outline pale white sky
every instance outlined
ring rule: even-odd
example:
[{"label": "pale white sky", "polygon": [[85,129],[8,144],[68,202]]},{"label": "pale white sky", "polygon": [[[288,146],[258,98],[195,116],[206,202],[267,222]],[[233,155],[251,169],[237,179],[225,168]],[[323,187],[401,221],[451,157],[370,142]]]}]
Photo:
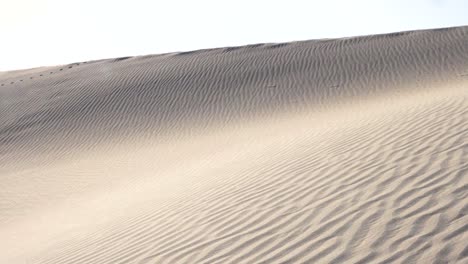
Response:
[{"label": "pale white sky", "polygon": [[406,30],[468,25],[468,1],[464,0],[323,0],[319,1],[283,0],[233,0],[229,1],[217,0],[126,0],[0,0],[0,71],[70,63],[86,60],[161,53],[269,42],[279,42],[323,38],[329,38],[392,32]]}]

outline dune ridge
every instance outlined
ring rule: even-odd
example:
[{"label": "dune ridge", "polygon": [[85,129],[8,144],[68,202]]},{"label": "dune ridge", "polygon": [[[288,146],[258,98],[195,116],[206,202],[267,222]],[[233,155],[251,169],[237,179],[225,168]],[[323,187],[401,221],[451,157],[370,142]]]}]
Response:
[{"label": "dune ridge", "polygon": [[468,26],[338,39],[304,41],[278,44],[265,44],[136,57],[129,57],[3,73],[0,77],[0,205],[0,263],[452,263],[468,261],[468,217]]}]

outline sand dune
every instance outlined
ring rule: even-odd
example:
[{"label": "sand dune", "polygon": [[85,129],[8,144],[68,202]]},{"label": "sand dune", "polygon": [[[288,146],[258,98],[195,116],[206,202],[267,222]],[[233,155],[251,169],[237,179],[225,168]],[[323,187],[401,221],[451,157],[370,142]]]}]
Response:
[{"label": "sand dune", "polygon": [[339,39],[316,40],[279,44],[265,44],[95,61],[1,73],[0,80],[0,263],[458,263],[468,263],[468,26]]}]

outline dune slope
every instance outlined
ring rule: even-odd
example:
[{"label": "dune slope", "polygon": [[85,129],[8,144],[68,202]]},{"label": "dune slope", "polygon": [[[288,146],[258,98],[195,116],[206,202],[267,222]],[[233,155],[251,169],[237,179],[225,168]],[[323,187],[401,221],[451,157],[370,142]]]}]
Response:
[{"label": "dune slope", "polygon": [[266,44],[96,61],[10,72],[0,74],[0,250],[0,263],[454,263],[468,262],[468,26],[338,39],[304,41],[280,44]]}]

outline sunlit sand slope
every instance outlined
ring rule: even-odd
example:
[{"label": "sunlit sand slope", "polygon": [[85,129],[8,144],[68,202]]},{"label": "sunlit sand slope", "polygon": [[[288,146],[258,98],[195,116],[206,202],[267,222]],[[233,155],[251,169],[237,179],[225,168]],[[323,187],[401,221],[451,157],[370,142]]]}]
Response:
[{"label": "sunlit sand slope", "polygon": [[86,62],[60,66],[0,73],[0,263],[433,263],[467,263],[468,256],[468,26],[341,39],[317,40],[278,44],[267,44]]}]

